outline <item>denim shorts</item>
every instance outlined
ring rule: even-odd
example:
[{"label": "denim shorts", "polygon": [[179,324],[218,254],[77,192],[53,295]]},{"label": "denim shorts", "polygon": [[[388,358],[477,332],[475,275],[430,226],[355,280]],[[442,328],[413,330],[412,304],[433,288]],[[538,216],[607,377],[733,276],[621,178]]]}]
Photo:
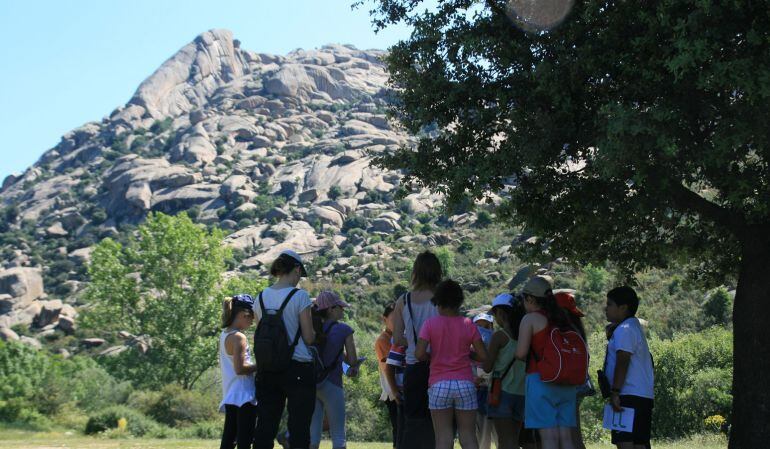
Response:
[{"label": "denim shorts", "polygon": [[447,380],[437,382],[430,387],[428,391],[429,399],[429,409],[434,410],[452,409],[461,410],[478,410],[478,405],[477,390],[475,385],[472,381],[462,380]]},{"label": "denim shorts", "polygon": [[561,427],[577,427],[576,411],[577,403],[575,386],[563,385],[542,382],[539,373],[533,373],[526,376],[525,428],[542,429]]},{"label": "denim shorts", "polygon": [[521,422],[524,420],[525,396],[508,393],[504,391],[500,391],[500,403],[496,406],[487,405],[487,416],[492,419],[499,418],[512,419],[512,420]]}]

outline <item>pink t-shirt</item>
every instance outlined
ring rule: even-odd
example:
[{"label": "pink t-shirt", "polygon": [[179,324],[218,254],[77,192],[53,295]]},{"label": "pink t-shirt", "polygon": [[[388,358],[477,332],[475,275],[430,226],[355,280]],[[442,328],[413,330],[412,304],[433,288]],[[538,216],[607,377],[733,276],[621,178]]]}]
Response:
[{"label": "pink t-shirt", "polygon": [[444,380],[474,380],[470,356],[472,343],[481,339],[480,333],[470,319],[461,316],[453,317],[439,315],[428,319],[423,325],[419,334],[419,338],[427,341],[430,345],[431,352],[429,386]]}]

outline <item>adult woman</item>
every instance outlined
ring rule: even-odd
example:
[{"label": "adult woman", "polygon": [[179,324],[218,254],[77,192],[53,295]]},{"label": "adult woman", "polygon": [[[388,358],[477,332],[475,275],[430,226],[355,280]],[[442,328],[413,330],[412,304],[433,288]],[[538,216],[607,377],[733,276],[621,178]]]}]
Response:
[{"label": "adult woman", "polygon": [[393,314],[395,344],[406,347],[406,366],[404,374],[404,431],[401,437],[403,449],[431,449],[435,447],[435,439],[428,399],[429,363],[418,360],[415,355],[415,351],[419,333],[424,322],[438,314],[437,308],[431,301],[435,287],[442,279],[442,270],[440,262],[436,256],[428,250],[419,254],[414,262],[411,277],[411,290],[398,299]]},{"label": "adult woman", "polygon": [[291,448],[308,448],[310,443],[310,435],[309,430],[315,404],[316,386],[313,365],[313,358],[307,346],[314,342],[315,334],[312,323],[310,298],[307,292],[296,287],[302,277],[307,275],[300,256],[293,251],[285,249],[271,265],[271,274],[278,279],[274,284],[261,292],[254,306],[255,313],[261,321],[264,314],[275,315],[280,314],[290,346],[291,360],[286,369],[279,371],[265,371],[258,366],[258,372],[256,384],[259,416],[254,441],[254,449],[272,449],[284,408],[288,409],[289,444]]},{"label": "adult woman", "polygon": [[560,385],[542,382],[538,371],[537,360],[542,360],[549,333],[550,326],[564,328],[570,325],[565,311],[559,307],[553,294],[553,280],[547,276],[535,276],[528,281],[523,290],[525,308],[527,313],[521,321],[516,356],[518,360],[527,360],[527,356],[532,352],[526,372],[525,428],[538,429],[543,449],[575,449],[572,430],[576,425],[576,386]]},{"label": "adult woman", "polygon": [[345,398],[342,381],[342,359],[344,358],[350,367],[347,374],[352,377],[357,374],[358,362],[352,328],[346,324],[340,321],[344,315],[344,309],[350,306],[335,293],[330,291],[323,291],[317,297],[314,306],[314,313],[321,319],[316,322],[316,345],[319,349],[319,355],[325,367],[320,375],[324,378],[316,385],[316,403],[311,425],[311,448],[317,449],[320,444],[324,418],[324,414],[328,417],[330,435],[333,449],[344,449],[346,445],[345,418]]}]

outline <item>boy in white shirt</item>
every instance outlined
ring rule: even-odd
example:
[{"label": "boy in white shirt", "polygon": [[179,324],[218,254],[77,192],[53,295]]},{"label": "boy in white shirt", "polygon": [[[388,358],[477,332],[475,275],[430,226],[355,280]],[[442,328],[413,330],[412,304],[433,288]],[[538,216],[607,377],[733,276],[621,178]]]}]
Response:
[{"label": "boy in white shirt", "polygon": [[615,327],[609,339],[604,372],[611,387],[610,403],[616,412],[626,408],[634,409],[634,419],[632,432],[624,432],[612,431],[612,442],[619,449],[650,449],[651,426],[654,392],[654,382],[653,363],[642,327],[635,315],[638,309],[639,299],[635,291],[631,287],[623,286],[610,290],[607,295],[606,318]]}]

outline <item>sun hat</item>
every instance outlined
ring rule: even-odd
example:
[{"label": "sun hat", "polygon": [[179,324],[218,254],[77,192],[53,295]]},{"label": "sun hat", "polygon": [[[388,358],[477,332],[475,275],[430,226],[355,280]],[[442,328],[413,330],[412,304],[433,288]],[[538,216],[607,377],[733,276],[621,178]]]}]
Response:
[{"label": "sun hat", "polygon": [[523,288],[523,293],[529,295],[539,298],[547,297],[553,290],[553,280],[550,276],[544,275],[538,275],[529,279]]},{"label": "sun hat", "polygon": [[476,315],[475,315],[472,320],[474,324],[482,320],[490,322],[490,323],[494,323],[494,317],[491,315],[487,313],[480,313]]},{"label": "sun hat", "polygon": [[291,259],[294,264],[300,267],[301,275],[303,277],[307,277],[307,272],[304,266],[301,256],[294,251],[286,249],[279,254],[279,258]]},{"label": "sun hat", "polygon": [[350,307],[350,305],[339,297],[339,295],[331,291],[323,291],[315,298],[315,308],[318,310],[324,310],[330,308],[334,306],[339,306],[345,308]]},{"label": "sun hat", "polygon": [[514,299],[512,295],[508,293],[501,293],[494,298],[492,302],[492,308],[499,306],[512,306],[513,300]]}]

